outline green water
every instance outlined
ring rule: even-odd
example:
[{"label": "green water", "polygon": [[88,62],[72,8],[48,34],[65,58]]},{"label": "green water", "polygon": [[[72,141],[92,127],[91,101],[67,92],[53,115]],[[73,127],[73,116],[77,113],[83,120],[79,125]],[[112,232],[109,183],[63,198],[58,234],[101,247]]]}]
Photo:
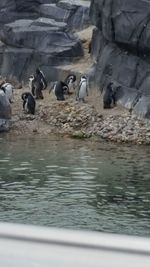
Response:
[{"label": "green water", "polygon": [[150,236],[150,147],[122,146],[102,142],[82,141],[51,138],[50,140],[38,138],[39,137],[28,139],[14,138],[1,135],[0,142],[0,221],[13,222],[76,229],[86,229],[107,232],[120,233],[144,236]]}]

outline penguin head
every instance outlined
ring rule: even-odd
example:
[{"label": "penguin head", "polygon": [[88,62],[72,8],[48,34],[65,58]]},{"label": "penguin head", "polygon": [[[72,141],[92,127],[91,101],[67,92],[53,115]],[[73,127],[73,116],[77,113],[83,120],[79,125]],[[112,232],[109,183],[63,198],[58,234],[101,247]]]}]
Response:
[{"label": "penguin head", "polygon": [[6,82],[7,81],[3,80],[0,85],[1,88]]},{"label": "penguin head", "polygon": [[87,81],[87,77],[84,75],[82,75],[80,81],[80,82],[84,82],[82,81],[86,82]]},{"label": "penguin head", "polygon": [[33,81],[34,79],[34,75],[32,75],[29,77],[29,81]]},{"label": "penguin head", "polygon": [[39,74],[40,73],[40,69],[38,67],[36,70],[36,74]]}]

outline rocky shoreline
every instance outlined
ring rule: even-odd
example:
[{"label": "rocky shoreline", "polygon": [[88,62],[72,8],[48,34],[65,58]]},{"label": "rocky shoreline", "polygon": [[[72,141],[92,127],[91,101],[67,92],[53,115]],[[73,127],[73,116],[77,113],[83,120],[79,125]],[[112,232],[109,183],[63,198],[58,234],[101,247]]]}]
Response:
[{"label": "rocky shoreline", "polygon": [[13,105],[13,113],[10,134],[17,135],[34,135],[47,136],[52,134],[81,139],[88,138],[96,138],[119,143],[146,144],[150,144],[150,120],[141,118],[133,114],[129,114],[128,110],[119,111],[119,107],[107,110],[106,114],[102,107],[99,112],[90,100],[90,96],[85,103],[76,102],[73,97],[70,97],[64,101],[57,101],[54,96],[48,96],[48,92],[45,92],[45,99],[38,102],[35,115],[23,114],[20,96],[23,90],[18,90],[17,100]]}]

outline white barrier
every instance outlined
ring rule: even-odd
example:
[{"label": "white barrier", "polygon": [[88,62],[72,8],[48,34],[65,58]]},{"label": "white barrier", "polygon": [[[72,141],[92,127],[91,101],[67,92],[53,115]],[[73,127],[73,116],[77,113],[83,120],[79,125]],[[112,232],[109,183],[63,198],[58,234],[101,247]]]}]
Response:
[{"label": "white barrier", "polygon": [[110,234],[104,234],[96,232],[88,232],[67,230],[43,227],[22,225],[14,224],[0,223],[0,267],[150,267],[150,239],[148,238],[125,236]]}]

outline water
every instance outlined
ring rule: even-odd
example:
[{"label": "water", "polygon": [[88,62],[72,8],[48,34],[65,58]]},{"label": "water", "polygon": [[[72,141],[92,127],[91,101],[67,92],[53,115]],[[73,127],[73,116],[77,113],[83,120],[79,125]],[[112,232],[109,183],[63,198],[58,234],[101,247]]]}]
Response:
[{"label": "water", "polygon": [[149,157],[150,151],[150,147],[122,146],[102,142],[82,141],[52,138],[50,139],[32,138],[28,139],[14,138],[1,135],[0,144],[0,221],[12,222],[59,227],[74,229],[94,230],[98,231],[146,236],[150,236],[150,161]]}]

